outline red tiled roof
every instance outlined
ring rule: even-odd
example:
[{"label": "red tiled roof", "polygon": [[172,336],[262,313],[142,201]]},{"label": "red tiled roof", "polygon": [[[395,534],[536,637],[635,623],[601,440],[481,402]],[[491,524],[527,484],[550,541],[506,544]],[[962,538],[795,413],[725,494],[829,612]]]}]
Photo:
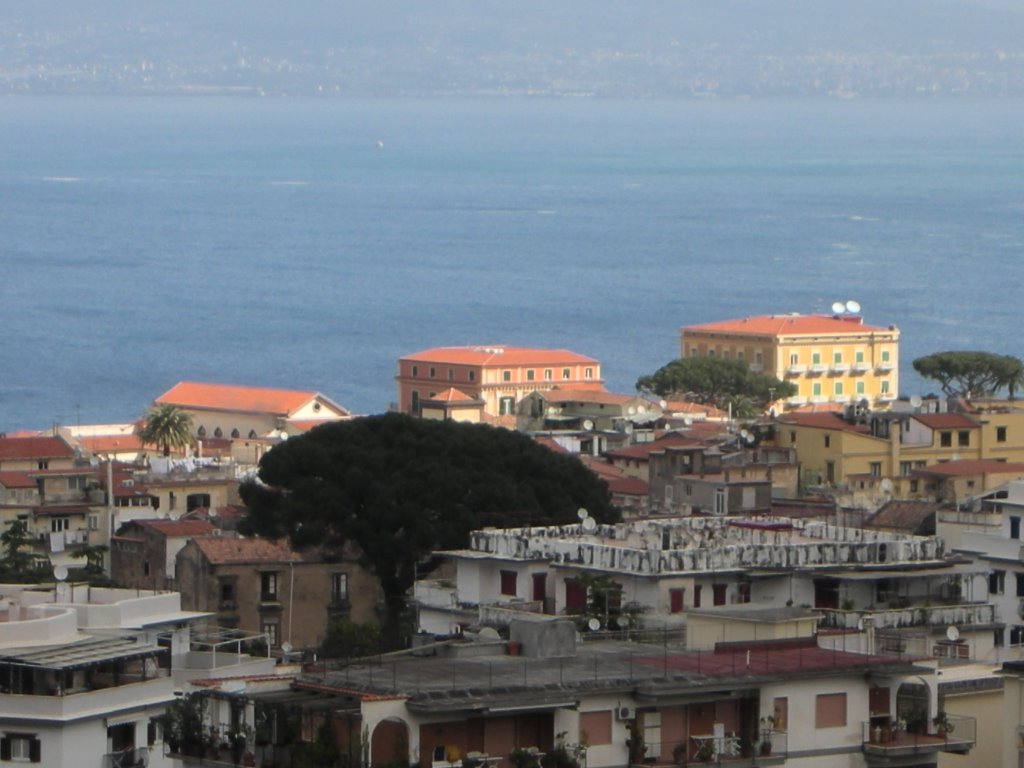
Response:
[{"label": "red tiled roof", "polygon": [[0,461],[61,458],[72,458],[74,454],[73,450],[61,439],[54,437],[5,437],[0,439]]},{"label": "red tiled roof", "polygon": [[[555,387],[554,389],[538,393],[548,402],[557,403],[577,402],[603,404],[620,405],[639,399],[637,396],[612,393],[600,389],[580,388],[565,388]],[[651,403],[651,408],[655,407],[655,403]]]},{"label": "red tiled roof", "polygon": [[922,526],[929,522],[930,533],[933,534],[935,529],[934,517],[941,504],[934,502],[926,502],[911,500],[891,500],[885,504],[862,524],[866,528],[875,528],[899,530],[914,534],[929,535],[922,531]]},{"label": "red tiled roof", "polygon": [[537,349],[495,345],[491,346],[441,347],[426,350],[402,357],[406,361],[461,365],[474,365],[493,368],[527,366],[554,366],[566,364],[599,364],[596,359],[562,349]]},{"label": "red tiled roof", "polygon": [[120,435],[102,435],[76,438],[84,449],[91,453],[109,453],[134,451],[139,453],[143,448],[142,441],[135,434],[122,434]]},{"label": "red tiled roof", "polygon": [[535,436],[534,441],[543,446],[556,453],[565,454],[571,453],[564,447],[552,438],[545,436]]},{"label": "red tiled roof", "polygon": [[783,314],[779,315],[756,316],[689,326],[682,328],[684,335],[690,331],[771,337],[802,335],[857,335],[888,330],[883,328],[864,324],[861,316],[851,315],[850,316]]},{"label": "red tiled roof", "polygon": [[37,483],[24,472],[6,471],[0,471],[0,485],[8,489],[19,488],[35,488]]},{"label": "red tiled roof", "polygon": [[798,406],[792,409],[789,413],[796,413],[800,414],[809,413],[842,413],[845,409],[845,404],[837,402],[829,402],[825,403],[810,403]]},{"label": "red tiled roof", "polygon": [[837,430],[861,434],[870,435],[870,431],[868,427],[862,424],[854,424],[843,418],[839,414],[831,412],[815,413],[791,412],[779,417],[779,423],[783,425],[791,425],[815,428]]},{"label": "red tiled roof", "polygon": [[167,537],[193,537],[210,535],[216,528],[206,520],[194,519],[181,519],[177,520],[161,519],[138,519],[128,523],[151,529]]},{"label": "red tiled roof", "polygon": [[1001,462],[994,460],[957,460],[930,465],[914,471],[914,474],[945,476],[961,476],[991,474],[1024,474],[1024,463]]},{"label": "red tiled roof", "polygon": [[651,453],[658,452],[669,447],[689,447],[698,448],[704,445],[701,441],[676,433],[672,433],[651,442],[639,443],[623,448],[607,451],[605,455],[615,458],[624,458],[647,459]]},{"label": "red tiled roof", "polygon": [[935,414],[916,414],[912,417],[931,429],[941,429],[972,428],[980,426],[977,422],[963,415],[954,413],[939,413]]},{"label": "red tiled roof", "polygon": [[605,481],[611,493],[626,496],[635,496],[646,497],[649,492],[649,487],[648,483],[639,478],[631,477],[621,477],[617,478],[605,478]]},{"label": "red tiled roof", "polygon": [[709,417],[719,418],[727,415],[727,413],[712,405],[683,401],[671,400],[666,402],[664,410],[669,413],[694,414],[705,414]]},{"label": "red tiled roof", "polygon": [[313,392],[189,382],[180,382],[155,400],[156,404],[171,404],[184,408],[189,408],[263,413],[286,416],[297,410],[318,395]]},{"label": "red tiled roof", "polygon": [[421,402],[433,403],[438,402],[453,404],[480,405],[482,401],[467,394],[455,388],[451,387],[431,397],[422,399]]},{"label": "red tiled roof", "polygon": [[221,536],[204,536],[192,539],[209,563],[218,564],[265,563],[286,562],[298,562],[303,559],[301,555],[290,548],[284,540],[276,541],[259,538],[241,538]]}]

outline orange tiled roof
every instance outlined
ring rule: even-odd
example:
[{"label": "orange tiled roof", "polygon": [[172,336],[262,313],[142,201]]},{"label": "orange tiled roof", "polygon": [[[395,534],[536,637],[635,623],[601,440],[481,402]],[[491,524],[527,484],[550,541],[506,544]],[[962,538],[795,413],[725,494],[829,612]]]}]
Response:
[{"label": "orange tiled roof", "polygon": [[669,447],[689,447],[698,448],[706,444],[700,441],[678,433],[671,433],[653,441],[638,443],[622,448],[607,451],[605,456],[617,458],[647,459],[651,453],[659,452]]},{"label": "orange tiled roof", "polygon": [[259,538],[241,538],[222,536],[205,536],[194,538],[194,542],[209,562],[213,564],[225,564],[298,562],[303,559],[301,555],[293,550],[284,540],[277,541]]},{"label": "orange tiled roof", "polygon": [[783,425],[792,425],[824,429],[829,429],[870,435],[870,429],[862,424],[854,424],[843,418],[836,412],[816,412],[812,413],[802,412],[790,412],[779,418],[779,423]]},{"label": "orange tiled roof", "polygon": [[961,428],[966,429],[980,426],[977,422],[963,415],[954,413],[937,413],[935,414],[915,414],[913,418],[931,429],[952,429]]},{"label": "orange tiled roof", "polygon": [[492,368],[526,366],[554,366],[566,364],[599,364],[596,359],[562,349],[538,349],[495,345],[490,346],[442,347],[429,349],[406,356],[400,359],[409,361],[459,365],[475,365]]},{"label": "orange tiled roof", "polygon": [[[541,392],[540,393],[546,401],[554,403],[577,402],[618,405],[622,405],[641,398],[635,395],[625,395],[608,392],[601,389],[593,389],[581,387],[565,388],[556,387],[550,390]],[[651,403],[651,407],[655,407],[655,403]]]},{"label": "orange tiled roof", "polygon": [[725,417],[727,413],[711,405],[685,401],[671,400],[666,402],[664,409],[666,413],[697,414],[704,414],[708,417],[716,418]]},{"label": "orange tiled roof", "polygon": [[545,436],[534,436],[534,441],[543,446],[556,453],[564,454],[568,454],[571,452],[551,437]]},{"label": "orange tiled roof", "polygon": [[453,404],[479,405],[482,401],[467,394],[455,388],[451,387],[431,397],[422,399],[422,402],[428,402],[432,403],[437,402]]},{"label": "orange tiled roof", "polygon": [[129,434],[103,435],[77,438],[83,448],[91,453],[112,453],[117,452],[140,451],[144,448],[142,442],[137,435]]},{"label": "orange tiled roof", "polygon": [[60,458],[72,458],[74,454],[73,450],[62,440],[56,437],[5,437],[0,439],[0,461]]},{"label": "orange tiled roof", "polygon": [[177,520],[161,519],[138,519],[129,523],[154,530],[166,537],[192,537],[209,535],[215,530],[214,526],[206,520],[196,519],[181,519]]},{"label": "orange tiled roof", "polygon": [[314,392],[190,382],[180,382],[155,400],[156,404],[171,404],[184,408],[266,413],[283,416],[287,416],[300,408],[319,394]]},{"label": "orange tiled roof", "polygon": [[0,471],[0,486],[10,489],[17,488],[35,488],[37,483],[24,472],[8,471]]},{"label": "orange tiled roof", "polygon": [[870,332],[882,332],[890,329],[864,324],[861,316],[851,315],[845,316],[819,315],[781,314],[749,317],[688,326],[682,329],[684,334],[689,331],[772,337],[799,335],[827,335],[862,334]]}]

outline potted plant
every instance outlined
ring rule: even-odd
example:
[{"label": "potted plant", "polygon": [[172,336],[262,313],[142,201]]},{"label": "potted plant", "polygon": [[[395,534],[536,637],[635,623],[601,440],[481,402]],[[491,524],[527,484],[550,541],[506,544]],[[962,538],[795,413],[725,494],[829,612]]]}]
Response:
[{"label": "potted plant", "polygon": [[761,732],[760,753],[765,756],[770,755],[772,750],[772,744],[771,737],[776,725],[776,721],[773,716],[769,715],[761,718]]},{"label": "potted plant", "polygon": [[936,728],[937,735],[943,738],[954,731],[954,727],[944,710],[939,710],[938,712],[932,721]]},{"label": "potted plant", "polygon": [[705,742],[700,747],[695,754],[696,759],[703,762],[711,762],[715,756],[714,747],[711,742]]}]

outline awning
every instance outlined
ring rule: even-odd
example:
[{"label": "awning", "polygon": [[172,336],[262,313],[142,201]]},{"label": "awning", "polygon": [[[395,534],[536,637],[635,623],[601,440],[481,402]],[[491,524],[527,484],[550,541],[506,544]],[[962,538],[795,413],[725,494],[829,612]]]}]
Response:
[{"label": "awning", "polygon": [[141,711],[132,712],[106,718],[106,724],[108,728],[137,722],[146,718],[145,712]]}]

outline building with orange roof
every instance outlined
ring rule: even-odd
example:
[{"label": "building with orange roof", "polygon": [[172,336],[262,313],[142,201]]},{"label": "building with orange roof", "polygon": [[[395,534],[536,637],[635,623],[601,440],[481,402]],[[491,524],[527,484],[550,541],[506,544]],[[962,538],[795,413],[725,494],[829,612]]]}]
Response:
[{"label": "building with orange roof", "polygon": [[212,535],[216,529],[209,521],[200,519],[137,519],[126,523],[119,528],[110,545],[110,574],[113,581],[123,587],[159,590],[176,589],[176,556],[192,537]]},{"label": "building with orange roof", "polygon": [[329,562],[319,550],[296,551],[284,540],[276,541],[255,537],[247,538],[226,534],[192,537],[176,555],[175,575],[186,607],[216,614],[216,621],[221,626],[265,634],[274,649],[289,641],[295,649],[316,648],[324,638],[329,619],[346,618],[359,623],[376,620],[381,591],[378,580],[372,573],[360,565],[358,552],[348,551],[333,554]]},{"label": "building with orange roof", "polygon": [[740,360],[749,364],[751,370],[793,383],[798,389],[798,393],[786,401],[787,406],[833,402],[848,403],[866,400],[875,407],[885,407],[898,396],[899,332],[895,326],[880,327],[865,324],[858,314],[805,315],[793,314],[755,316],[683,327],[680,331],[680,357],[707,356]]},{"label": "building with orange roof", "polygon": [[182,381],[155,399],[156,405],[173,405],[191,415],[196,438],[245,438],[254,439],[270,435],[297,434],[316,424],[351,418],[349,411],[318,392],[227,385]]},{"label": "building with orange roof", "polygon": [[449,387],[432,397],[428,397],[420,400],[420,416],[425,419],[449,420],[472,423],[481,423],[484,419],[484,411],[485,403],[482,399],[465,393],[453,387]]},{"label": "building with orange roof", "polygon": [[513,426],[518,403],[531,392],[550,390],[557,386],[603,390],[600,365],[596,359],[565,350],[538,349],[506,346],[435,347],[403,357],[398,360],[396,379],[399,411],[416,416],[423,416],[423,401],[436,401],[440,394],[450,388],[484,403],[483,410],[486,422],[505,417],[508,426]]},{"label": "building with orange roof", "polygon": [[74,466],[76,457],[74,449],[60,436],[36,436],[14,437],[0,436],[0,471],[23,471],[70,468]]}]

